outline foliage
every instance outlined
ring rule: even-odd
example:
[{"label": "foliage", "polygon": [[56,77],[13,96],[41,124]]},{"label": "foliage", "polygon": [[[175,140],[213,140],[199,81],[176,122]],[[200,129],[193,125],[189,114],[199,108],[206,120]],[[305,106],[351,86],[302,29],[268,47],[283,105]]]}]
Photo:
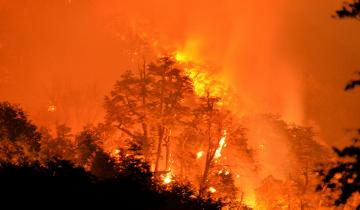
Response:
[{"label": "foliage", "polygon": [[22,162],[31,159],[36,159],[37,153],[40,149],[40,142],[41,134],[37,130],[36,126],[31,123],[28,119],[24,111],[17,105],[13,105],[7,102],[0,102],[0,147],[1,153],[0,157],[2,162],[5,161],[16,163],[14,162]]},{"label": "foliage", "polygon": [[61,124],[56,127],[56,138],[52,137],[48,130],[45,128],[40,129],[41,131],[42,138],[41,139],[41,158],[44,159],[49,159],[56,158],[64,160],[68,160],[75,161],[75,156],[74,158],[75,150],[75,146],[72,140],[71,128],[70,128],[64,124]]},{"label": "foliage", "polygon": [[353,0],[350,4],[349,2],[345,2],[343,3],[343,7],[339,10],[336,11],[337,16],[340,18],[356,18],[356,19],[360,18],[360,1],[358,0]]},{"label": "foliage", "polygon": [[2,197],[3,205],[10,204],[14,209],[18,205],[12,201],[18,200],[27,202],[28,206],[38,207],[47,207],[51,208],[54,206],[47,206],[48,203],[55,204],[59,207],[78,206],[82,208],[87,208],[97,206],[101,206],[101,208],[112,208],[117,207],[123,209],[151,209],[155,210],[164,209],[177,209],[181,210],[196,209],[220,209],[222,205],[220,201],[214,201],[210,199],[200,199],[195,196],[193,190],[189,185],[175,184],[167,188],[158,185],[154,180],[153,174],[149,172],[149,168],[145,163],[131,155],[132,156],[120,156],[121,171],[116,173],[116,176],[103,179],[99,179],[94,176],[80,167],[77,167],[68,161],[55,159],[42,164],[35,162],[30,164],[26,163],[21,165],[5,164],[0,166],[0,183],[2,187]]},{"label": "foliage", "polygon": [[[325,187],[334,193],[338,193],[335,198],[335,205],[346,204],[350,197],[360,192],[360,146],[355,143],[354,145],[348,146],[342,149],[334,148],[335,153],[337,154],[341,161],[339,161],[329,169],[320,169],[319,174],[322,178],[322,184],[318,184],[317,190],[320,191]],[[357,203],[358,207],[356,208],[360,208],[360,203]]]}]

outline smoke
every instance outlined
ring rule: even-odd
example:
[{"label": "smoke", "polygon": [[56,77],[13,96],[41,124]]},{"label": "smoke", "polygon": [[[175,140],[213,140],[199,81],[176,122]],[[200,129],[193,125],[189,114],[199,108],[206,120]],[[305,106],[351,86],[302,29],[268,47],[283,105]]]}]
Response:
[{"label": "smoke", "polygon": [[[330,17],[340,5],[338,1],[321,0],[316,2],[308,0],[295,3],[283,0],[277,1],[251,0],[201,1],[180,0],[170,1],[157,0],[151,1],[123,1],[77,0],[41,1],[1,0],[0,5],[0,88],[0,99],[22,104],[35,121],[45,125],[54,124],[54,117],[60,122],[66,122],[78,130],[85,124],[102,120],[102,96],[108,93],[112,85],[124,70],[136,67],[136,60],[132,59],[141,44],[134,34],[149,41],[154,49],[160,53],[178,50],[187,51],[194,60],[212,64],[216,67],[213,73],[221,76],[232,89],[237,98],[232,108],[240,113],[276,113],[281,115],[285,120],[305,125],[310,122],[320,128],[322,137],[330,144],[344,144],[339,141],[344,134],[344,129],[356,127],[360,122],[360,114],[357,109],[360,104],[358,93],[343,93],[343,86],[351,75],[360,65],[358,59],[360,52],[356,51],[360,45],[357,35],[360,30],[356,22],[336,20]],[[62,112],[48,113],[48,106],[55,102]],[[79,109],[88,110],[86,114],[75,116]],[[87,99],[77,99],[85,96],[95,102],[88,103]],[[86,91],[96,88],[95,93],[91,94]],[[91,113],[92,117],[82,117]],[[76,118],[76,122],[69,120]]]}]

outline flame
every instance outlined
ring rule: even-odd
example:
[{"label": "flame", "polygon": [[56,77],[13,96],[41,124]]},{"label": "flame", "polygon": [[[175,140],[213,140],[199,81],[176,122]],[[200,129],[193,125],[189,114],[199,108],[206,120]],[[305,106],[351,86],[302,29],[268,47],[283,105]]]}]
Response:
[{"label": "flame", "polygon": [[199,159],[203,156],[204,152],[203,151],[199,151],[198,153],[197,151],[196,158]]},{"label": "flame", "polygon": [[164,184],[168,184],[172,182],[173,180],[172,181],[172,176],[171,172],[168,172],[163,178],[163,182]]},{"label": "flame", "polygon": [[[182,51],[176,51],[174,54],[174,59],[180,63],[187,64],[192,64],[188,68],[184,68],[186,73],[190,78],[193,82],[194,88],[195,93],[199,96],[206,96],[209,91],[210,96],[223,98],[225,92],[225,86],[218,78],[219,75],[211,75],[207,72],[211,72],[205,67],[201,65],[202,62],[198,55],[199,55],[198,51],[199,45],[198,41],[194,40],[189,40],[186,44]],[[223,101],[218,104],[222,105]]]},{"label": "flame", "polygon": [[55,105],[52,105],[48,106],[48,111],[51,112],[55,112],[56,110],[56,106]]},{"label": "flame", "polygon": [[227,133],[225,129],[224,132],[224,133],[219,142],[219,145],[215,152],[214,160],[215,159],[219,159],[217,158],[221,157],[221,152],[223,147],[225,143]]},{"label": "flame", "polygon": [[215,193],[217,190],[213,187],[209,187],[209,189],[208,189],[210,193]]}]

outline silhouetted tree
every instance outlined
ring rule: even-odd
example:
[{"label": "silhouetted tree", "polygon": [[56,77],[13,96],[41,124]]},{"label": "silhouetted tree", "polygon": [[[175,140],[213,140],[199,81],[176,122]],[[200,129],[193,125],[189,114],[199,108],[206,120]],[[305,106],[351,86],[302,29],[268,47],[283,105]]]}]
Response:
[{"label": "silhouetted tree", "polygon": [[183,116],[188,113],[184,103],[184,99],[187,94],[192,92],[192,86],[190,78],[186,76],[184,70],[177,67],[176,62],[168,57],[163,57],[156,62],[149,65],[144,65],[140,68],[138,74],[134,74],[130,71],[126,72],[119,81],[116,82],[114,89],[105,100],[105,107],[107,111],[106,119],[108,124],[117,128],[128,136],[132,140],[136,141],[142,145],[144,155],[149,161],[151,158],[151,146],[155,146],[155,171],[159,171],[159,166],[162,155],[162,148],[165,144],[166,149],[165,158],[165,163],[167,170],[169,165],[170,147],[171,131],[179,122]]},{"label": "silhouetted tree", "polygon": [[184,97],[193,91],[191,79],[187,76],[185,74],[184,70],[175,66],[176,62],[168,57],[162,57],[158,63],[149,65],[149,74],[152,78],[151,87],[152,105],[151,109],[154,114],[155,126],[157,133],[157,140],[155,164],[155,173],[159,170],[160,159],[162,154],[162,144],[165,144],[166,148],[166,156],[165,160],[166,166],[165,170],[169,170],[170,141],[173,128],[177,125],[183,116],[186,115],[189,108],[184,105]]},{"label": "silhouetted tree", "polygon": [[[319,185],[318,188],[319,191],[325,187],[329,189],[333,192],[341,192],[335,199],[335,205],[346,204],[349,198],[357,193],[360,193],[360,147],[355,143],[354,145],[348,146],[343,149],[334,148],[335,153],[339,156],[341,161],[336,162],[336,164],[327,170],[321,170],[319,175],[323,177],[322,179],[323,185]],[[358,199],[357,202],[357,209],[360,209],[360,204]]]},{"label": "silhouetted tree", "polygon": [[100,134],[96,128],[95,127],[87,126],[76,136],[75,141],[77,152],[77,162],[81,165],[86,168],[90,167],[89,165],[94,157],[96,152],[99,148],[101,143],[101,139]]},{"label": "silhouetted tree", "polygon": [[141,144],[144,151],[145,156],[150,156],[151,142],[149,136],[149,99],[149,86],[150,80],[146,66],[145,65],[139,70],[138,75],[135,75],[130,71],[125,72],[121,77],[121,79],[117,81],[109,96],[105,96],[106,122],[107,124],[115,127],[125,134],[131,139]]},{"label": "silhouetted tree", "polygon": [[39,143],[41,136],[39,132],[37,131],[37,127],[28,120],[26,115],[24,111],[17,105],[13,105],[7,102],[0,102],[0,143],[1,157],[2,161],[6,161],[21,162],[25,161],[29,159],[36,159],[37,153],[40,149],[40,143]]},{"label": "silhouetted tree", "polygon": [[[346,204],[351,196],[360,196],[355,193],[360,193],[360,145],[358,144],[360,139],[358,136],[353,139],[354,144],[346,147],[342,149],[334,148],[333,149],[337,155],[341,159],[338,161],[334,165],[327,169],[323,167],[319,172],[319,174],[322,178],[322,184],[318,185],[317,190],[322,192],[324,188],[330,189],[331,193],[332,192],[340,193],[335,197],[335,205]],[[359,85],[357,81],[350,81],[348,85],[346,85],[345,90],[350,90],[354,88]],[[357,209],[360,209],[360,199],[356,198],[355,204]],[[360,135],[360,130],[358,130],[358,135]]]},{"label": "silhouetted tree", "polygon": [[76,157],[75,146],[73,140],[73,136],[71,133],[71,128],[65,125],[66,124],[61,124],[56,127],[56,136],[55,138],[51,137],[51,136],[46,129],[42,129],[41,150],[42,148],[41,154],[44,156],[41,158],[49,159],[56,158],[64,160],[76,161]]},{"label": "silhouetted tree", "polygon": [[216,157],[216,151],[222,138],[226,135],[226,128],[225,124],[226,112],[222,112],[219,108],[218,104],[221,98],[211,96],[209,91],[207,91],[206,96],[200,98],[200,102],[198,108],[194,110],[194,114],[196,123],[194,123],[199,133],[205,137],[206,141],[205,145],[207,145],[205,164],[200,180],[199,193],[200,197],[205,195],[206,191],[209,187],[209,174],[211,174],[211,170],[214,165],[214,160]]}]

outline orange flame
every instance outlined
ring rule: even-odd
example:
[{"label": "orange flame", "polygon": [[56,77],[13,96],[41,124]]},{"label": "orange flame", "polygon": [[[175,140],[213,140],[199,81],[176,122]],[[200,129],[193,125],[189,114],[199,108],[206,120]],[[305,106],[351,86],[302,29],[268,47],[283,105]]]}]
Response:
[{"label": "orange flame", "polygon": [[225,129],[224,132],[224,133],[219,142],[219,145],[215,152],[214,160],[215,159],[219,159],[217,158],[221,157],[221,152],[225,143],[227,133]]}]

